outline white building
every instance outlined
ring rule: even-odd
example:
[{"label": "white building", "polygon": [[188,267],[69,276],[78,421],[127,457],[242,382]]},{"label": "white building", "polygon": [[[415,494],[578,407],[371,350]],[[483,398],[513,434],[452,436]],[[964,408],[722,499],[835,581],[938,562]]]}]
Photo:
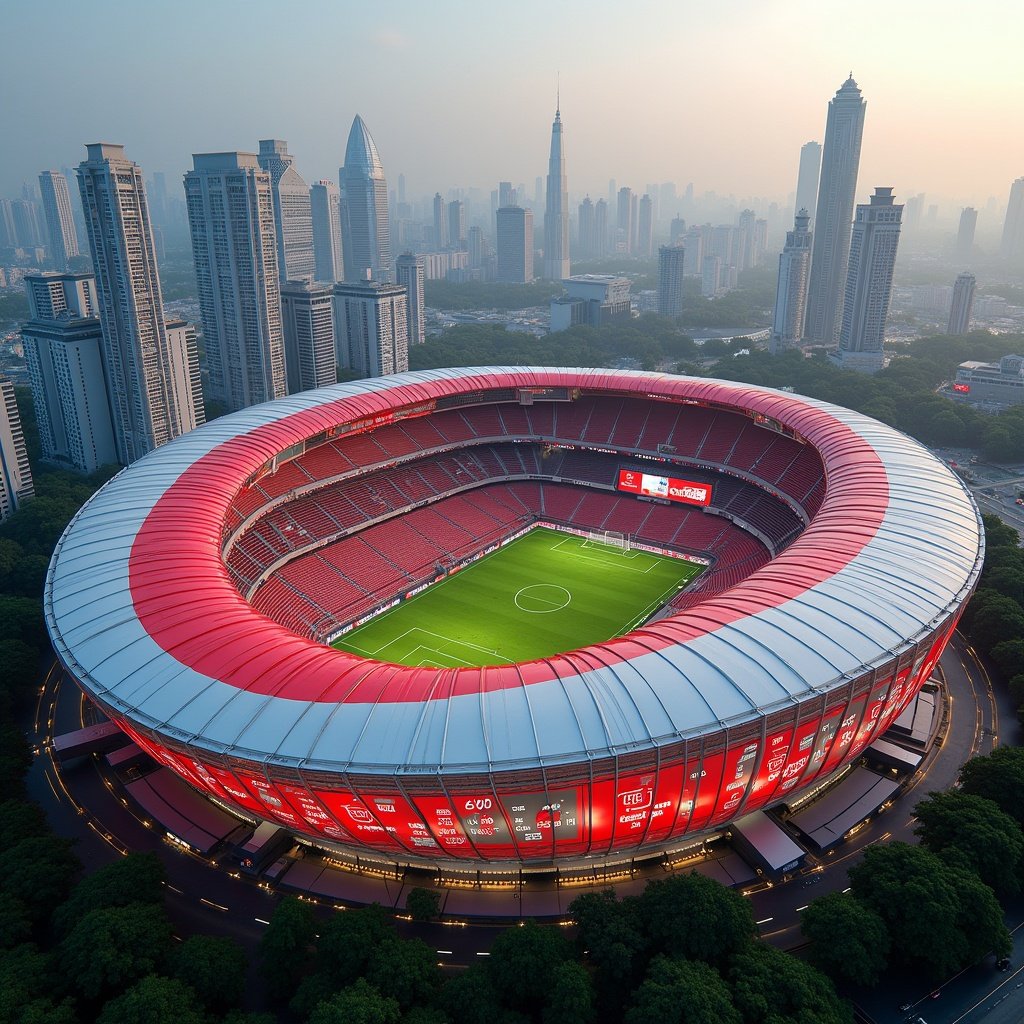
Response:
[{"label": "white building", "polygon": [[629,278],[605,275],[588,274],[572,276],[563,281],[566,290],[564,295],[550,301],[550,332],[555,333],[577,325],[600,326],[605,324],[629,320],[632,314],[630,296],[631,282]]},{"label": "white building", "polygon": [[5,520],[20,507],[23,502],[34,495],[33,480],[13,385],[10,379],[0,376],[0,521]]},{"label": "white building", "polygon": [[276,238],[270,175],[260,168],[255,153],[230,152],[193,155],[194,169],[186,174],[184,181],[208,371],[210,397],[224,404],[230,412],[286,395],[287,391]]},{"label": "white building", "polygon": [[796,216],[794,229],[787,233],[785,248],[779,257],[779,266],[776,299],[769,346],[771,354],[777,354],[787,349],[799,346],[802,336],[810,265],[812,236],[808,229],[809,216],[807,209],[801,209]]},{"label": "white building", "polygon": [[405,287],[407,295],[407,321],[409,346],[422,344],[426,341],[424,290],[425,273],[424,258],[410,253],[404,253],[396,260],[396,279],[398,284]]},{"label": "white building", "polygon": [[103,335],[103,359],[119,463],[128,464],[205,421],[202,403],[196,399],[188,353],[181,350],[182,335],[169,336],[166,326],[151,222],[141,168],[124,156],[123,146],[100,143],[87,145],[87,159],[78,166],[78,178],[95,276],[97,300]]},{"label": "white building", "polygon": [[344,280],[344,263],[341,224],[340,189],[328,179],[322,179],[311,186],[310,193],[314,257],[314,280],[332,283]]},{"label": "white building", "polygon": [[304,281],[289,281],[281,285],[281,302],[288,388],[290,395],[337,382],[335,333],[333,310],[333,292],[330,284]]},{"label": "white building", "polygon": [[[816,207],[821,160],[822,147],[817,141],[811,141],[801,146],[795,202],[795,211],[806,210],[812,217]],[[813,231],[813,226],[809,221],[808,227]]]},{"label": "white building", "polygon": [[370,281],[340,283],[334,286],[334,313],[338,363],[357,372],[362,377],[378,377],[408,371],[408,341],[407,300],[405,288],[399,285]]},{"label": "white building", "polygon": [[29,319],[21,329],[43,459],[90,474],[102,465],[118,463],[102,356],[103,334],[96,307],[95,281],[91,274],[48,274],[27,276],[25,284],[29,303]]},{"label": "white building", "polygon": [[39,180],[43,209],[47,231],[49,260],[54,269],[65,272],[68,268],[71,258],[80,255],[69,190],[66,177],[58,171],[48,170],[40,173]]},{"label": "white building", "polygon": [[877,187],[868,204],[858,204],[852,233],[839,346],[836,360],[841,367],[868,373],[877,372],[884,364],[883,352],[884,332],[890,303],[893,275],[901,227],[903,206],[894,204],[893,189]]},{"label": "white building", "polygon": [[281,281],[313,279],[315,270],[310,190],[293,165],[294,159],[288,152],[286,141],[260,139],[258,159],[260,167],[270,175],[278,256],[278,268]]},{"label": "white building", "polygon": [[965,272],[957,276],[953,287],[952,300],[949,320],[946,333],[950,335],[962,335],[968,332],[970,324],[976,290],[976,280],[973,274]]},{"label": "white building", "polygon": [[499,208],[496,215],[497,227],[497,278],[498,282],[519,283],[530,283],[534,280],[533,263],[533,211],[516,206]]}]

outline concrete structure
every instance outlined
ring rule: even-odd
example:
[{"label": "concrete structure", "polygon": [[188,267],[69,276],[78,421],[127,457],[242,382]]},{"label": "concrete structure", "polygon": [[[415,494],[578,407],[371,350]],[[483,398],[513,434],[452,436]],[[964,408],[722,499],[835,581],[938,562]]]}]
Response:
[{"label": "concrete structure", "polygon": [[235,410],[286,395],[287,389],[273,197],[269,173],[260,168],[256,154],[231,152],[193,155],[194,169],[185,175],[185,190],[209,378],[210,397]]},{"label": "concrete structure", "polygon": [[529,283],[534,279],[533,260],[533,216],[532,211],[516,206],[499,208],[496,215],[497,225],[497,278],[498,282],[521,283]]},{"label": "concrete structure", "polygon": [[640,198],[638,209],[637,242],[636,252],[638,256],[648,259],[653,255],[654,218],[653,202],[650,195],[646,193]]},{"label": "concrete structure", "polygon": [[1016,259],[1024,256],[1024,175],[1012,183],[1005,217],[1001,243],[1001,252],[1004,257],[1010,259]]},{"label": "concrete structure", "polygon": [[978,214],[976,209],[972,207],[965,207],[962,212],[959,223],[958,232],[954,252],[955,259],[961,264],[966,265],[970,263],[973,253],[974,241]]},{"label": "concrete structure", "polygon": [[844,285],[846,281],[853,213],[866,105],[854,80],[850,76],[829,103],[816,212],[813,221],[813,245],[804,336],[810,342],[829,345],[835,344],[843,316]]},{"label": "concrete structure", "polygon": [[585,258],[592,258],[598,255],[595,234],[595,207],[588,194],[578,206],[577,225],[578,249],[579,255]]},{"label": "concrete structure", "polygon": [[877,187],[868,204],[858,205],[852,234],[839,347],[837,359],[840,366],[871,373],[883,367],[884,331],[890,303],[893,273],[900,233],[903,207],[894,203],[891,187]]},{"label": "concrete structure", "polygon": [[311,186],[310,193],[314,262],[314,280],[323,282],[334,283],[344,279],[344,264],[341,219],[340,189],[328,179],[321,179]]},{"label": "concrete structure", "polygon": [[0,375],[0,522],[4,521],[26,501],[34,496],[33,480],[13,384],[9,378]]},{"label": "concrete structure", "polygon": [[154,449],[204,422],[203,405],[196,402],[188,351],[181,349],[182,335],[168,336],[151,223],[141,167],[125,157],[123,146],[98,143],[87,146],[87,158],[77,170],[96,283],[97,303],[103,331],[103,361],[119,462],[128,465]]},{"label": "concrete structure", "polygon": [[425,304],[424,300],[425,264],[424,257],[405,252],[396,260],[396,280],[399,285],[405,287],[407,296],[407,312],[408,342],[409,346],[422,344],[426,341],[425,328]]},{"label": "concrete structure", "polygon": [[967,361],[959,365],[952,389],[952,397],[975,403],[1009,407],[1024,404],[1024,355],[1006,355],[997,364],[978,361]]},{"label": "concrete structure", "polygon": [[10,204],[16,245],[21,248],[30,250],[44,245],[46,240],[37,204],[29,199],[13,199]]},{"label": "concrete structure", "polygon": [[447,211],[447,204],[438,191],[433,198],[434,247],[440,251],[448,246],[449,242]]},{"label": "concrete structure", "polygon": [[717,296],[722,286],[721,277],[723,268],[722,259],[718,256],[704,256],[702,261],[701,278],[701,295],[706,298],[713,298]]},{"label": "concrete structure", "polygon": [[795,218],[794,229],[787,233],[785,248],[779,257],[779,268],[772,330],[769,343],[770,353],[776,354],[799,345],[802,338],[811,255],[811,233],[808,229],[809,217],[807,209],[800,209]]},{"label": "concrete structure", "polygon": [[356,114],[347,141],[344,166],[339,171],[343,203],[343,239],[346,281],[360,281],[369,278],[379,281],[391,281],[393,272],[388,214],[387,183],[378,151],[362,118]]},{"label": "concrete structure", "polygon": [[29,304],[29,318],[22,328],[22,335],[43,459],[89,474],[103,465],[118,463],[102,356],[103,338],[97,307],[94,276],[87,274],[51,274],[28,276],[25,281]]},{"label": "concrete structure", "polygon": [[408,370],[408,347],[407,296],[404,286],[370,281],[340,283],[334,289],[335,330],[338,364],[356,371],[361,377],[379,377]]},{"label": "concrete structure", "polygon": [[569,225],[568,196],[562,125],[559,107],[556,103],[556,113],[552,128],[548,171],[546,187],[546,199],[544,225],[544,279],[560,282],[570,276]]},{"label": "concrete structure", "polygon": [[680,242],[685,251],[685,275],[691,277],[700,277],[702,273],[702,263],[704,255],[704,232],[698,228],[694,228],[683,233]]},{"label": "concrete structure", "polygon": [[315,262],[310,189],[293,165],[294,160],[287,150],[287,141],[270,139],[259,141],[258,161],[261,168],[269,174],[273,201],[275,232],[278,256],[279,281],[314,279],[316,266]]},{"label": "concrete structure", "polygon": [[336,348],[333,303],[333,286],[325,282],[289,281],[281,285],[281,304],[288,392],[292,394],[328,385],[337,382]]},{"label": "concrete structure", "polygon": [[69,267],[71,258],[79,256],[79,248],[67,180],[63,173],[49,170],[40,173],[39,180],[48,239],[48,253],[51,266],[58,271],[66,271]]},{"label": "concrete structure", "polygon": [[950,316],[946,333],[950,335],[962,335],[968,332],[970,324],[976,290],[976,280],[973,274],[965,272],[958,275],[954,284],[950,312]]},{"label": "concrete structure", "polygon": [[[821,145],[815,141],[811,141],[801,146],[795,201],[795,211],[807,210],[812,217],[816,209],[822,150]],[[813,231],[813,225],[809,220],[808,229]]]},{"label": "concrete structure", "polygon": [[680,246],[660,246],[659,251],[659,280],[657,306],[658,313],[665,316],[678,317],[682,314],[684,303],[685,250]]},{"label": "concrete structure", "polygon": [[453,200],[447,204],[448,243],[452,248],[465,249],[467,244],[466,217],[465,204],[460,200]]},{"label": "concrete structure", "polygon": [[625,186],[619,189],[617,196],[617,228],[614,249],[620,252],[631,253],[633,248],[633,239],[636,232],[634,217],[634,196],[631,188]]},{"label": "concrete structure", "polygon": [[596,250],[594,255],[603,256],[607,253],[609,233],[608,204],[606,200],[601,198],[594,205],[594,235]]},{"label": "concrete structure", "polygon": [[567,278],[563,283],[566,290],[564,295],[552,300],[550,308],[550,332],[554,333],[577,325],[600,326],[610,323],[628,321],[631,316],[630,291],[631,283],[628,278],[602,275],[588,274]]}]

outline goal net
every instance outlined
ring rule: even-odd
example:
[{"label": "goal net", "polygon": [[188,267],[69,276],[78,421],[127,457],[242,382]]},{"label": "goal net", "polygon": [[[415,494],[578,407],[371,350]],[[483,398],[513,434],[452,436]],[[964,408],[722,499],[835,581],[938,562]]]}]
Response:
[{"label": "goal net", "polygon": [[624,551],[630,550],[630,546],[629,537],[621,532],[608,530],[599,530],[595,531],[588,531],[584,546],[591,544],[600,544],[617,548]]}]

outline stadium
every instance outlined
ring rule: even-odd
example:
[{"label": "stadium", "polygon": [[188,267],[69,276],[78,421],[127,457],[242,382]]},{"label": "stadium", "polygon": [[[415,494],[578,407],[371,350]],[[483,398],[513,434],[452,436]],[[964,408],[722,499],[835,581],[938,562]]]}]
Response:
[{"label": "stadium", "polygon": [[153,758],[241,818],[274,822],[332,852],[450,870],[614,862],[678,849],[756,809],[791,802],[854,760],[893,722],[928,678],[978,580],[983,554],[980,518],[971,497],[952,473],[914,440],[860,414],[788,393],[720,381],[621,370],[468,368],[402,374],[303,393],[220,418],[158,449],[111,480],[79,511],[56,548],[46,581],[45,614],[57,657],[88,697]]}]

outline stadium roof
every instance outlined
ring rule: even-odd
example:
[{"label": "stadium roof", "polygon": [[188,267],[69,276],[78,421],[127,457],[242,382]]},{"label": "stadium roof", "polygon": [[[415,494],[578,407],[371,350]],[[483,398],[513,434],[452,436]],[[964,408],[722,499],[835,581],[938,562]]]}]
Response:
[{"label": "stadium roof", "polygon": [[[112,480],[81,509],[57,547],[47,580],[44,609],[55,648],[70,672],[109,710],[197,749],[307,769],[385,774],[490,771],[551,765],[656,746],[728,724],[740,724],[847,682],[868,667],[884,663],[935,628],[965,599],[980,572],[982,544],[978,511],[959,479],[914,440],[860,414],[791,394],[719,381],[613,370],[474,368],[420,372],[333,386],[254,407],[216,420],[156,450]],[[521,665],[450,669],[414,668],[365,660],[298,636],[254,611],[233,587],[221,553],[224,516],[237,489],[275,454],[329,426],[428,399],[481,388],[541,385],[581,387],[727,405],[771,416],[817,447],[826,468],[827,491],[819,514],[787,550],[733,588],[683,612],[603,644]]]}]

